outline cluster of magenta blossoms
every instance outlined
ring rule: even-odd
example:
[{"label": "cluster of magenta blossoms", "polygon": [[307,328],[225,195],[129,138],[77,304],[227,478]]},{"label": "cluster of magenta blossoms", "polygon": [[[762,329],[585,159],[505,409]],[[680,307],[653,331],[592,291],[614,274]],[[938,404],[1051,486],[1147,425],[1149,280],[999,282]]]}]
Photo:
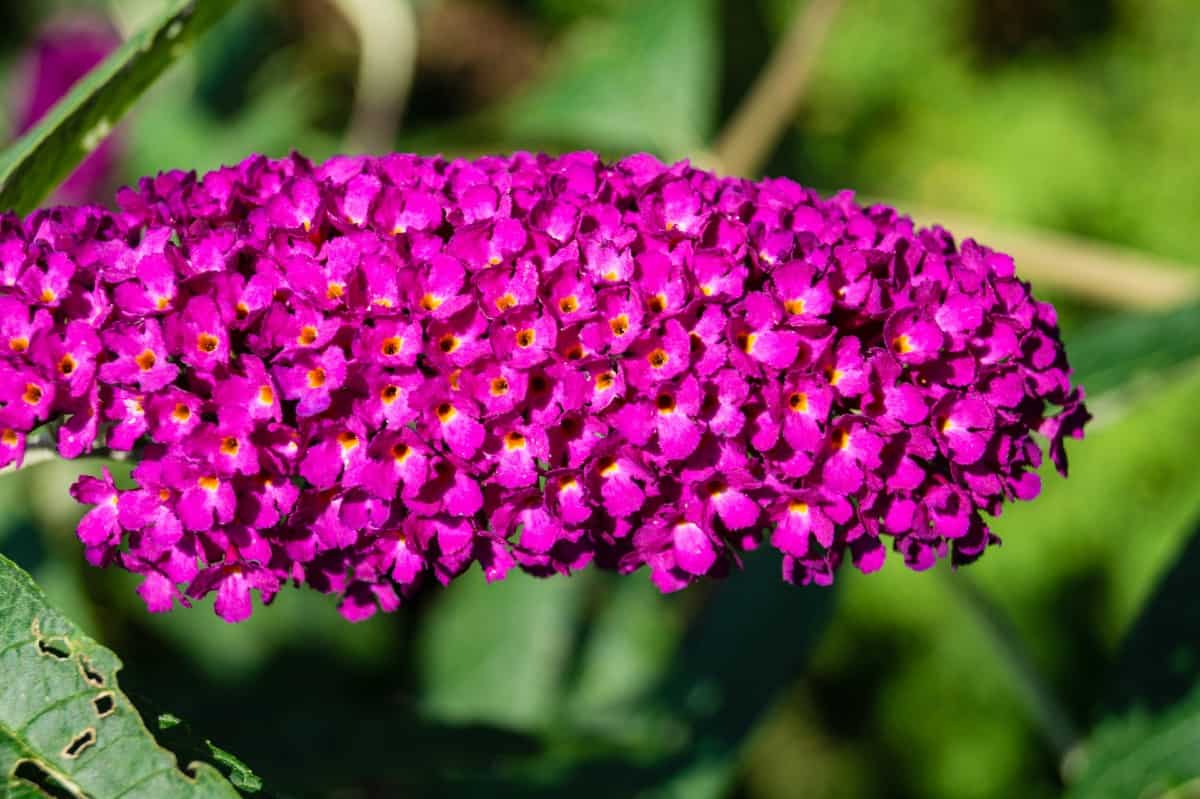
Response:
[{"label": "cluster of magenta blossoms", "polygon": [[731,570],[743,552],[767,542],[782,553],[785,581],[828,584],[846,557],[864,572],[880,568],[888,551],[916,570],[945,557],[965,564],[996,542],[981,516],[1039,493],[1037,430],[1065,473],[1064,437],[1080,435],[1088,416],[1065,359],[1051,306],[1034,301],[1008,257],[937,228],[920,230],[888,206],[860,207],[844,192],[827,200],[787,179],[747,182],[637,155],[608,166],[588,152],[555,157],[521,154],[468,161],[400,155],[333,159],[323,164],[258,157],[202,176],[169,172],[118,193],[117,209],[59,208],[0,220],[0,465],[21,461],[28,435],[41,426],[68,459],[102,448],[136,454],[135,487],[123,491],[109,478],[82,477],[72,494],[92,507],[77,530],[91,564],[120,566],[145,576],[139,592],[154,612],[216,591],[216,613],[233,622],[250,614],[252,588],[267,602],[288,581],[340,596],[340,610],[350,620],[393,609],[428,577],[446,583],[477,561],[489,581],[516,566],[536,575],[575,572],[590,563],[627,573],[644,566],[664,592]]}]

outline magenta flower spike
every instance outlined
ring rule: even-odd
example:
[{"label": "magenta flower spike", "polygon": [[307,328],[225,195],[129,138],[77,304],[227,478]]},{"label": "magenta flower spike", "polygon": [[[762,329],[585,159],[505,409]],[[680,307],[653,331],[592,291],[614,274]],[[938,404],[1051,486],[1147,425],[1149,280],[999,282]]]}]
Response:
[{"label": "magenta flower spike", "polygon": [[1089,417],[1066,360],[1052,307],[1035,301],[1008,257],[938,228],[921,229],[889,207],[856,205],[848,192],[826,199],[790,181],[725,178],[641,155],[606,165],[591,153],[517,155],[466,161],[403,155],[310,161],[256,157],[206,175],[166,173],[119,192],[116,210],[62,207],[0,222],[0,465],[20,464],[27,443],[51,437],[64,458],[104,449],[134,452],[134,488],[82,477],[72,495],[91,508],[78,528],[89,562],[143,574],[139,593],[155,613],[215,592],[217,613],[230,622],[250,615],[254,590],[265,604],[289,581],[335,595],[351,621],[396,608],[427,579],[446,584],[477,562],[489,582],[517,567],[538,576],[571,573],[592,563],[628,573],[644,568],[664,592],[732,572],[744,551],[768,544],[780,552],[785,581],[828,586],[844,559],[868,573],[897,558],[913,569],[971,562],[997,541],[982,517],[1038,494],[1043,435],[1056,468],[1066,474],[1065,438],[1079,438]]}]

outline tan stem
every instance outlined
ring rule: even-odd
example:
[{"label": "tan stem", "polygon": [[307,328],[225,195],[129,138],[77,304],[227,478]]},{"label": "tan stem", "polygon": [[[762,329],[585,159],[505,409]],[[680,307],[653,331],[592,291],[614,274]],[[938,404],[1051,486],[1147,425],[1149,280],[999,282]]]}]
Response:
[{"label": "tan stem", "polygon": [[1195,267],[1152,256],[1133,250],[1060,233],[1016,229],[992,223],[958,212],[917,208],[901,205],[921,225],[939,224],[962,235],[967,235],[990,247],[1013,255],[1018,275],[1039,287],[1052,288],[1103,306],[1136,310],[1169,310],[1200,301],[1200,276]]},{"label": "tan stem", "polygon": [[752,177],[763,167],[788,125],[792,122],[809,83],[823,43],[827,37],[842,0],[810,0],[802,12],[797,13],[763,70],[718,137],[712,154],[715,158],[715,167],[724,174]]},{"label": "tan stem", "polygon": [[408,98],[414,76],[418,43],[416,18],[410,0],[330,0],[352,27],[359,41],[360,56],[353,108],[346,135],[346,149],[351,152],[385,153],[391,150]]}]

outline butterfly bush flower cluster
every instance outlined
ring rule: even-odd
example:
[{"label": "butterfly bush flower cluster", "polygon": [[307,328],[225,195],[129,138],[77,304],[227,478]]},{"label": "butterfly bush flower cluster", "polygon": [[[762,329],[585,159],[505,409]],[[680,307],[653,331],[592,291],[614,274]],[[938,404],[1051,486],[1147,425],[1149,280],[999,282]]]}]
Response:
[{"label": "butterfly bush flower cluster", "polygon": [[394,609],[426,580],[448,583],[476,561],[489,581],[517,567],[539,576],[574,572],[590,564],[629,573],[643,567],[664,592],[731,571],[743,552],[767,544],[781,551],[783,580],[827,585],[844,559],[866,572],[880,568],[888,554],[915,569],[972,561],[997,540],[981,516],[1039,493],[1037,431],[1049,440],[1049,455],[1065,474],[1064,438],[1080,436],[1088,416],[1067,364],[1051,306],[1035,301],[1006,256],[937,228],[921,229],[886,206],[860,207],[847,192],[825,199],[787,179],[747,182],[637,155],[608,166],[589,152],[553,157],[521,153],[468,161],[402,155],[272,160],[259,156],[209,174],[165,173],[118,193],[116,209],[58,208],[0,222],[0,464],[19,463],[30,432],[44,426],[66,459],[103,448],[136,454],[132,488],[120,489],[109,476],[80,478],[72,495],[92,507],[77,529],[91,564],[120,566],[145,577],[138,591],[154,612],[216,592],[216,612],[232,622],[250,615],[252,589],[269,602],[288,581],[335,595],[349,620]]}]

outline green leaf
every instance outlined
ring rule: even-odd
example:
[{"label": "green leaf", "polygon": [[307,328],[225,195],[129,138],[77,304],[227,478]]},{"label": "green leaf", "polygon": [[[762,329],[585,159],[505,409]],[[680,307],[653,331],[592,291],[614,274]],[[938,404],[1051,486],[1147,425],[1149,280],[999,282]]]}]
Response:
[{"label": "green leaf", "polygon": [[651,795],[658,797],[719,797],[728,792],[743,744],[774,701],[802,674],[811,648],[819,639],[834,608],[834,592],[831,588],[793,586],[780,580],[780,559],[772,552],[759,551],[747,554],[745,571],[734,575],[716,588],[713,599],[695,621],[663,684],[669,707],[683,707],[696,735],[685,759]]},{"label": "green leaf", "polygon": [[703,147],[712,133],[716,114],[718,61],[718,36],[714,0],[628,0],[610,20],[584,20],[564,42],[557,67],[528,94],[516,101],[504,114],[504,133],[527,146],[544,143],[588,146],[617,154],[646,149],[666,158],[684,157]]},{"label": "green leaf", "polygon": [[630,576],[605,575],[604,579],[610,589],[586,637],[580,659],[578,674],[573,682],[570,698],[572,715],[594,723],[598,716],[621,715],[622,710],[641,701],[669,666],[683,633],[683,625],[672,597],[662,595],[644,573]]},{"label": "green leaf", "polygon": [[165,13],[152,24],[132,37],[86,76],[32,129],[0,155],[0,209],[10,209],[23,214],[35,209],[112,130],[126,111],[193,42],[233,7],[237,0],[172,0]]},{"label": "green leaf", "polygon": [[77,626],[48,605],[45,595],[25,572],[0,554],[0,673],[4,678],[0,683],[0,797],[10,796],[135,797],[238,797],[237,792],[210,763],[196,761],[181,770],[173,754],[159,746],[116,680],[121,664],[116,655],[82,633]]},{"label": "green leaf", "polygon": [[1067,351],[1077,379],[1088,391],[1091,396],[1123,386],[1171,368],[1200,355],[1200,306],[1190,306],[1176,311],[1154,314],[1147,313],[1125,314],[1095,322],[1067,338]]},{"label": "green leaf", "polygon": [[[598,741],[594,752],[580,751],[574,761],[549,775],[550,785],[522,787],[525,796],[632,796],[697,799],[726,796],[734,777],[742,748],[771,705],[802,675],[811,648],[819,639],[834,606],[834,591],[822,588],[800,588],[781,581],[779,557],[762,551],[748,554],[745,569],[716,586],[653,685],[640,696],[640,707],[628,716],[626,738],[645,737],[635,749],[612,754]],[[677,604],[691,598],[677,595],[666,600]]]},{"label": "green leaf", "polygon": [[1122,642],[1102,707],[1101,720],[1091,741],[1084,747],[1085,761],[1083,772],[1069,795],[1078,799],[1157,795],[1200,776],[1200,685],[1196,677],[1200,664],[1200,603],[1196,603],[1196,586],[1200,580],[1200,524],[1157,587]]},{"label": "green leaf", "polygon": [[545,727],[560,706],[564,674],[574,641],[583,592],[590,577],[586,574],[542,580],[514,571],[503,581],[487,584],[478,573],[455,581],[439,598],[425,618],[418,634],[417,663],[426,713],[439,720],[486,722],[522,729]]}]

